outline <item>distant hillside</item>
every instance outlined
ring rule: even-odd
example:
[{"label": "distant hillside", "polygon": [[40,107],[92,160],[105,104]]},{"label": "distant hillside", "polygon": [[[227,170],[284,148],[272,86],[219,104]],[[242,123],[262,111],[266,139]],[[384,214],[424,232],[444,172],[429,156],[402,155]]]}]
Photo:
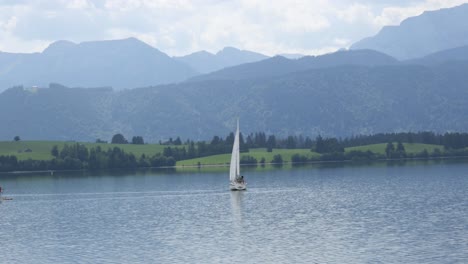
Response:
[{"label": "distant hillside", "polygon": [[190,81],[213,80],[234,80],[254,78],[263,78],[279,76],[295,72],[303,71],[312,69],[316,69],[348,65],[374,66],[381,65],[392,65],[399,62],[395,59],[382,53],[370,50],[359,50],[355,51],[339,51],[334,53],[318,56],[308,56],[297,59],[289,59],[279,56],[253,63],[245,64],[228,68],[208,74],[194,77],[190,79]]},{"label": "distant hillside", "polygon": [[421,58],[405,61],[405,63],[412,64],[431,65],[435,65],[443,63],[457,62],[462,61],[468,61],[468,45],[465,46],[446,50],[445,50],[431,54]]},{"label": "distant hillside", "polygon": [[120,91],[116,92],[109,89],[72,89],[57,85],[44,89],[33,89],[13,88],[0,94],[0,140],[11,140],[18,134],[23,140],[41,139],[93,141],[99,138],[108,140],[116,133],[121,133],[128,137],[134,135],[142,135],[147,143],[179,136],[194,139],[209,139],[214,135],[225,135],[234,130],[236,117],[240,117],[242,133],[261,131],[279,136],[298,135],[347,136],[382,132],[419,131],[468,131],[466,116],[468,112],[468,62],[439,64],[435,66],[405,65],[400,64],[376,66],[345,65],[325,68],[313,69],[265,78],[258,78],[197,81]]},{"label": "distant hillside", "polygon": [[398,26],[385,26],[376,36],[364,39],[352,45],[351,49],[371,49],[383,52],[401,60],[411,59],[420,57],[443,50],[468,45],[468,3],[457,7],[428,12],[424,12],[422,15],[406,19]]},{"label": "distant hillside", "polygon": [[215,54],[204,51],[197,52],[192,54],[180,57],[175,57],[175,59],[185,63],[190,66],[194,69],[201,73],[207,73],[219,70],[228,67],[242,64],[247,63],[259,61],[269,57],[262,54],[244,50],[240,50],[235,48],[227,47]]},{"label": "distant hillside", "polygon": [[15,85],[36,86],[46,86],[52,82],[62,83],[69,86],[90,87],[98,87],[109,86],[118,89],[150,86],[165,83],[177,82],[198,74],[195,70],[184,64],[171,58],[165,54],[150,46],[134,38],[119,40],[87,42],[76,44],[66,41],[59,41],[52,44],[41,53],[27,54],[0,53],[0,91]]},{"label": "distant hillside", "polygon": [[305,55],[296,53],[281,53],[283,54],[278,54],[278,56],[284,57],[288,59],[298,59],[303,57],[307,55]]}]

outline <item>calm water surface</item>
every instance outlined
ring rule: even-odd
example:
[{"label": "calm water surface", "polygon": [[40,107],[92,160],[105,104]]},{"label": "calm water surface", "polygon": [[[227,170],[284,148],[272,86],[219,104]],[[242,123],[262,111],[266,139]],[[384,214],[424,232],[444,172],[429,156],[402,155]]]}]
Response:
[{"label": "calm water surface", "polygon": [[0,175],[0,183],[5,189],[4,195],[14,199],[0,203],[0,263],[272,263],[468,263],[468,163],[442,163],[438,164],[414,164],[402,166],[387,166],[305,167],[293,169],[260,169],[245,171],[249,189],[245,192],[228,192],[228,171],[208,172],[168,172],[124,173],[117,175],[68,174],[8,176]]}]

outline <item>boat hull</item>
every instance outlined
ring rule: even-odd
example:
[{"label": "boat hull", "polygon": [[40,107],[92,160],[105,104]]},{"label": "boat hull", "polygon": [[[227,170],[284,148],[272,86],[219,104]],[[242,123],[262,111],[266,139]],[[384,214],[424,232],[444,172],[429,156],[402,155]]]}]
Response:
[{"label": "boat hull", "polygon": [[231,182],[230,185],[230,190],[233,191],[241,191],[246,190],[246,183]]}]

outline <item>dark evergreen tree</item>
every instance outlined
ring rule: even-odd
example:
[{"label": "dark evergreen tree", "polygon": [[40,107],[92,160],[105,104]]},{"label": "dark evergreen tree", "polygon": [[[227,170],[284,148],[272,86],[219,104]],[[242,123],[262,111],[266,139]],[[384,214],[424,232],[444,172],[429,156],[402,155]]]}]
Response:
[{"label": "dark evergreen tree", "polygon": [[281,164],[283,163],[283,159],[281,155],[279,154],[277,154],[273,156],[273,160],[270,162],[277,164]]},{"label": "dark evergreen tree", "polygon": [[274,135],[270,135],[268,138],[268,139],[266,143],[267,150],[268,152],[272,152],[272,149],[276,147],[276,139]]},{"label": "dark evergreen tree", "polygon": [[311,149],[313,146],[313,141],[308,137],[307,136],[304,142],[304,146],[302,147],[309,149]]},{"label": "dark evergreen tree", "polygon": [[189,145],[188,148],[187,154],[188,158],[195,158],[197,155],[196,148],[195,150],[195,145],[193,141],[192,141],[187,145]]},{"label": "dark evergreen tree", "polygon": [[144,144],[144,141],[142,136],[133,136],[132,139],[132,144]]},{"label": "dark evergreen tree", "polygon": [[406,157],[406,153],[405,148],[401,141],[399,141],[397,145],[396,152],[396,153],[399,158],[404,158]]},{"label": "dark evergreen tree", "polygon": [[298,154],[294,154],[293,156],[292,154],[291,161],[293,163],[304,163],[308,161],[307,157],[303,155]]},{"label": "dark evergreen tree", "polygon": [[180,137],[177,137],[175,141],[174,140],[174,145],[182,145],[182,141],[181,141]]},{"label": "dark evergreen tree", "polygon": [[128,142],[122,134],[115,134],[112,138],[111,143],[114,144],[127,144]]},{"label": "dark evergreen tree", "polygon": [[227,142],[225,143],[232,146],[234,142],[234,137],[235,139],[234,133],[231,132],[228,136],[225,141]]},{"label": "dark evergreen tree", "polygon": [[395,148],[392,142],[389,142],[389,144],[388,142],[385,150],[387,158],[389,158],[393,157],[393,154],[395,150]]},{"label": "dark evergreen tree", "polygon": [[240,162],[242,164],[248,164],[252,165],[253,164],[257,164],[257,159],[254,158],[254,157],[246,155],[247,156],[242,156]]},{"label": "dark evergreen tree", "polygon": [[289,149],[295,149],[296,147],[296,139],[292,136],[288,136],[286,144],[286,148]]},{"label": "dark evergreen tree", "polygon": [[249,150],[248,146],[247,145],[244,141],[243,135],[241,132],[239,135],[239,142],[240,148],[240,152],[248,152]]},{"label": "dark evergreen tree", "polygon": [[325,153],[325,145],[323,140],[321,136],[320,135],[316,138],[315,147],[315,152],[320,153]]},{"label": "dark evergreen tree", "polygon": [[51,151],[51,155],[55,157],[56,159],[59,155],[58,146],[56,145],[54,145]]}]

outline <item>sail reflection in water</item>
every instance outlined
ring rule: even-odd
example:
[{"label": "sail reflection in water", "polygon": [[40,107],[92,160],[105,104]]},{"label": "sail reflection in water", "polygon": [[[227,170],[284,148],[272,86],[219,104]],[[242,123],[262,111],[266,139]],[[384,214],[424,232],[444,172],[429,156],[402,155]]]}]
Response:
[{"label": "sail reflection in water", "polygon": [[242,202],[244,194],[243,192],[230,192],[231,208],[234,224],[234,226],[241,228],[242,226]]}]

